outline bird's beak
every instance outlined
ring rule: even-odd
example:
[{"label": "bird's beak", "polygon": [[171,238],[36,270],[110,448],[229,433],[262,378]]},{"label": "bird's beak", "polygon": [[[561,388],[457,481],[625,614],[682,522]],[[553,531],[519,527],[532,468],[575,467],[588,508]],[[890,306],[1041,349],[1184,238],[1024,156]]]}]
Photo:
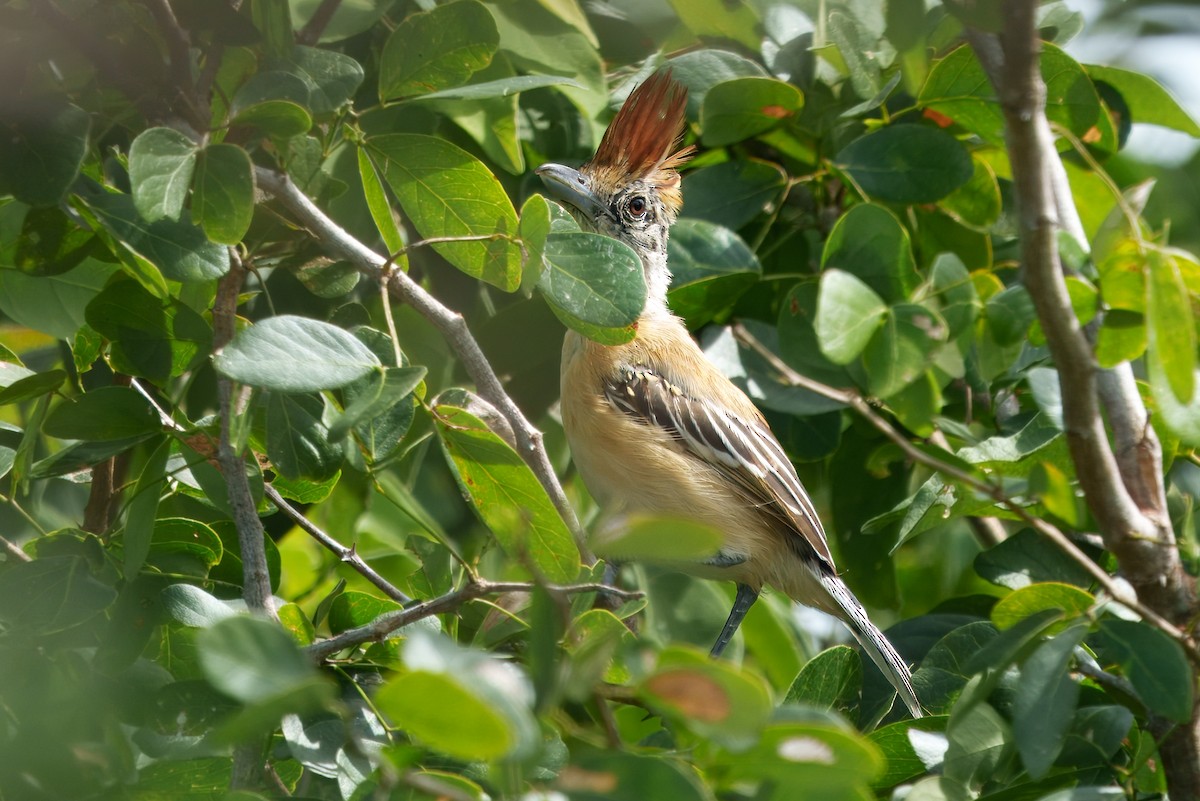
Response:
[{"label": "bird's beak", "polygon": [[566,202],[590,218],[595,217],[601,205],[593,193],[585,176],[578,170],[554,163],[548,163],[537,168],[535,172],[541,177],[549,192],[556,199]]}]

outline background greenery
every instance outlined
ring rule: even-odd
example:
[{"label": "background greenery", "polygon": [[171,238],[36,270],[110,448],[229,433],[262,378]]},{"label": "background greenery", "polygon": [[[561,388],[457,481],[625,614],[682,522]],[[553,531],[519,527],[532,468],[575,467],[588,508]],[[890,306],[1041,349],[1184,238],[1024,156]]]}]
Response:
[{"label": "background greenery", "polygon": [[[246,798],[395,799],[1094,799],[1163,797],[1172,763],[1159,741],[1195,725],[1195,646],[1113,599],[1094,569],[1116,570],[1079,488],[1065,436],[1059,379],[1017,261],[1019,226],[1001,106],[963,32],[1001,27],[1000,3],[540,0],[409,2],[404,0],[5,0],[0,7],[0,534],[0,797],[7,799],[171,799]],[[889,707],[887,682],[831,627],[770,594],[753,609],[726,662],[705,655],[728,610],[733,588],[629,563],[619,584],[645,593],[597,594],[590,551],[663,559],[711,551],[711,531],[650,519],[615,537],[577,542],[596,510],[572,469],[554,407],[564,324],[611,343],[629,338],[644,294],[631,252],[577,229],[540,191],[531,169],[546,161],[583,162],[628,91],[664,63],[689,89],[689,137],[701,150],[684,175],[684,211],[671,237],[672,301],[716,362],[758,402],[812,490],[846,579],[911,663],[929,717],[915,723]],[[1038,8],[1048,109],[1088,242],[1060,239],[1074,314],[1093,331],[1100,366],[1133,363],[1163,449],[1167,502],[1185,569],[1195,573],[1200,413],[1195,376],[1200,227],[1194,167],[1139,185],[1148,170],[1119,154],[1133,120],[1200,136],[1200,127],[1157,83],[1133,71],[1078,63],[1061,49],[1083,22],[1055,1]],[[1087,554],[1068,554],[1043,535],[1061,529]]]}]

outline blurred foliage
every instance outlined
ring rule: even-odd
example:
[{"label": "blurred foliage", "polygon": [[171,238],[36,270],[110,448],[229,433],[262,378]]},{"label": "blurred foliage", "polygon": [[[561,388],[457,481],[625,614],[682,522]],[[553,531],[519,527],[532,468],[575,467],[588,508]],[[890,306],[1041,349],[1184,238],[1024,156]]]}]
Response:
[{"label": "blurred foliage", "polygon": [[[0,799],[197,799],[226,797],[234,744],[268,739],[269,783],[229,798],[398,799],[1060,799],[1157,798],[1166,786],[1150,725],[1192,718],[1195,675],[1178,644],[1096,590],[1091,575],[986,496],[918,465],[843,405],[793,386],[730,333],[735,319],[801,375],[864,394],[913,441],[1070,532],[1093,531],[1064,441],[1058,381],[1015,263],[1015,218],[1000,108],[962,34],[962,23],[994,27],[988,4],[640,0],[344,1],[313,41],[317,0],[0,2],[0,417],[0,531],[10,544],[0,559]],[[268,484],[405,594],[424,601],[482,578],[560,584],[596,581],[542,486],[468,390],[454,351],[414,309],[397,305],[389,321],[373,278],[332,259],[282,204],[256,190],[255,166],[282,169],[330,217],[464,316],[509,392],[540,429],[581,518],[595,509],[570,465],[553,407],[563,326],[611,343],[630,337],[645,294],[633,255],[540,199],[532,168],[546,160],[582,162],[630,88],[664,64],[689,88],[689,136],[702,150],[684,174],[684,211],[671,239],[672,299],[715,361],[759,403],[813,491],[852,587],[886,620],[930,717],[908,721],[873,665],[770,595],[750,612],[729,662],[704,656],[728,609],[730,588],[631,563],[621,573],[648,596],[616,607],[549,589],[476,599],[315,665],[302,648],[395,612],[400,605],[289,521],[262,493]],[[1134,363],[1164,446],[1171,509],[1189,570],[1194,568],[1200,405],[1195,377],[1200,261],[1181,246],[1200,245],[1194,163],[1150,194],[1142,171],[1119,154],[1131,119],[1200,135],[1199,126],[1149,77],[1076,62],[1059,48],[1082,24],[1063,3],[1040,8],[1049,109],[1090,242],[1062,242],[1079,322],[1098,320],[1097,360]],[[267,561],[283,628],[244,614],[240,544],[215,454],[218,373],[253,390],[233,429],[268,534]],[[712,533],[672,521],[639,521],[618,543],[649,560],[699,553]],[[250,267],[232,344],[213,354],[215,287],[231,267],[231,250]],[[976,544],[969,519],[997,517],[1010,536],[989,548]]]}]

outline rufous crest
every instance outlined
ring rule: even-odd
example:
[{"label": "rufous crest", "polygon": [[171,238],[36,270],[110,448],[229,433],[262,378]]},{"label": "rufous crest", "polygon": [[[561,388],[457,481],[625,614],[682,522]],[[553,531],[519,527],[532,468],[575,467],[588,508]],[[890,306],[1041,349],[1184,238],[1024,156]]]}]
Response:
[{"label": "rufous crest", "polygon": [[611,186],[638,179],[645,180],[659,190],[665,203],[676,211],[681,204],[677,168],[687,161],[695,150],[693,146],[678,149],[684,135],[687,88],[673,78],[668,68],[655,73],[632,92],[605,132],[595,155],[582,169],[596,184]]}]

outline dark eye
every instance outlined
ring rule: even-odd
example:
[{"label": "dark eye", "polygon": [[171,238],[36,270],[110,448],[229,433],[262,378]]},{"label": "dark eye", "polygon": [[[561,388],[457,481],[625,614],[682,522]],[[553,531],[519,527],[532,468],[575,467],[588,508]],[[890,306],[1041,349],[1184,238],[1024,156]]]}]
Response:
[{"label": "dark eye", "polygon": [[647,203],[644,197],[638,196],[630,200],[628,208],[632,215],[639,218],[645,215],[647,208]]}]

